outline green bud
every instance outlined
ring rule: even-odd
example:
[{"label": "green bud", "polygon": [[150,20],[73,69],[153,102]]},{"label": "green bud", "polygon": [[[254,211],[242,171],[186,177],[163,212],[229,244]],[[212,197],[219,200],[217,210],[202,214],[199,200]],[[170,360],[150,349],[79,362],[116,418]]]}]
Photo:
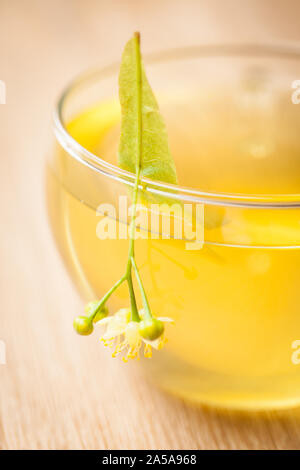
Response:
[{"label": "green bud", "polygon": [[95,323],[99,321],[107,316],[109,312],[108,308],[105,306],[103,306],[97,313],[93,320],[94,324]]},{"label": "green bud", "polygon": [[93,328],[93,323],[87,317],[83,316],[79,316],[74,319],[73,325],[76,332],[81,335],[89,335],[93,332],[94,326]]},{"label": "green bud", "polygon": [[[94,312],[97,308],[99,304],[99,301],[90,301],[85,307],[85,312],[89,318],[90,317],[94,314]],[[93,320],[94,324],[95,323],[99,321],[107,316],[109,312],[107,307],[104,304],[99,311],[98,311]]]},{"label": "green bud", "polygon": [[99,302],[97,299],[96,301],[92,301],[87,304],[86,303],[85,309],[84,309],[87,316],[91,316],[92,315],[94,311],[97,307],[99,303]]},{"label": "green bud", "polygon": [[163,322],[155,318],[149,318],[151,319],[147,319],[140,321],[139,326],[139,331],[141,336],[145,339],[149,341],[153,341],[157,339],[163,334],[164,330],[164,326]]}]

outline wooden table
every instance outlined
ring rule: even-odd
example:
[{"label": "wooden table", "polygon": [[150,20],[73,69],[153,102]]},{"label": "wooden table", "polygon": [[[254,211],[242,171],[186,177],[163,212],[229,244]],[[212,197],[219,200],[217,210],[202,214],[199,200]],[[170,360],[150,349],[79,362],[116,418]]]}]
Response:
[{"label": "wooden table", "polygon": [[0,250],[1,256],[1,309],[0,338],[6,345],[7,365],[0,365],[0,448],[7,449],[243,449],[275,449],[300,448],[299,412],[256,414],[236,414],[193,407],[179,400],[166,395],[147,383],[136,369],[111,360],[96,339],[85,341],[73,334],[71,320],[75,312],[81,312],[82,305],[66,273],[51,236],[48,225],[44,194],[44,167],[47,151],[51,112],[55,98],[64,84],[79,71],[98,62],[105,64],[119,58],[124,43],[134,30],[142,30],[144,51],[156,50],[176,45],[227,40],[300,40],[299,2],[285,0],[283,11],[279,11],[280,1],[190,1],[153,1],[0,0],[0,79],[7,83],[7,103],[0,106],[1,158],[0,162],[1,214]]}]

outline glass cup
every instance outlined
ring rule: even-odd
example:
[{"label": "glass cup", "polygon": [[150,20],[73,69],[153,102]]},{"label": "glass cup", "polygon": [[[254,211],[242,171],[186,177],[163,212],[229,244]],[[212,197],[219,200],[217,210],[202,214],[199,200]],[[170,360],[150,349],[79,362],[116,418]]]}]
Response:
[{"label": "glass cup", "polygon": [[[197,46],[148,56],[145,60],[148,77],[166,121],[171,149],[178,173],[179,186],[143,179],[140,190],[141,214],[136,242],[136,256],[153,313],[157,316],[173,317],[175,324],[167,328],[168,344],[150,359],[143,359],[143,367],[160,386],[175,394],[191,400],[216,406],[243,409],[283,408],[298,405],[300,401],[300,379],[298,354],[300,333],[299,294],[300,264],[300,147],[299,140],[300,108],[292,103],[293,83],[300,71],[300,51],[285,47],[255,46]],[[54,124],[56,142],[47,167],[47,190],[50,219],[59,248],[74,280],[86,300],[98,299],[119,279],[125,269],[128,249],[127,216],[134,176],[116,166],[120,123],[120,112],[117,96],[118,64],[88,72],[77,79],[64,91],[55,111]],[[158,231],[147,225],[153,213],[149,203],[165,204],[165,208],[175,204],[169,231],[165,232],[160,219]],[[110,311],[129,306],[128,293],[124,285],[109,300]],[[182,234],[174,233],[177,220],[182,229]]]}]

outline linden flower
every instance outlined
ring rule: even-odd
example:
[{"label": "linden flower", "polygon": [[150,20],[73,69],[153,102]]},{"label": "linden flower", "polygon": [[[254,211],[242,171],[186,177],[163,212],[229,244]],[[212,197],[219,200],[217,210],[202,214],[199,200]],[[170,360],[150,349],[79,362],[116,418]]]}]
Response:
[{"label": "linden flower", "polygon": [[[115,347],[111,357],[115,357],[121,353],[126,352],[122,359],[125,363],[130,359],[135,359],[139,360],[139,352],[144,342],[144,356],[148,358],[152,358],[152,347],[158,350],[162,348],[167,341],[163,333],[157,339],[150,341],[142,337],[140,329],[141,322],[130,321],[130,316],[131,317],[129,308],[123,308],[113,315],[102,319],[95,324],[106,327],[105,332],[100,339],[106,347]],[[168,322],[173,322],[172,319],[165,317],[160,317],[156,319],[163,323]],[[143,321],[144,311],[140,309],[139,314]]]}]

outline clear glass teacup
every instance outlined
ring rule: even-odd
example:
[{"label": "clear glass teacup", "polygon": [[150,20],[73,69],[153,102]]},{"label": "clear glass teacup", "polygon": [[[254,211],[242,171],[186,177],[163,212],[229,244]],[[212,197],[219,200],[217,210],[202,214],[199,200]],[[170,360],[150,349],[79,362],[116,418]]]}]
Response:
[{"label": "clear glass teacup", "polygon": [[[178,173],[179,186],[143,179],[140,191],[142,200],[189,206],[191,214],[198,205],[202,208],[202,238],[198,246],[191,246],[184,235],[175,238],[173,228],[169,237],[161,230],[153,232],[149,226],[140,228],[142,234],[136,241],[136,254],[154,315],[174,318],[175,324],[167,330],[168,344],[143,365],[163,388],[194,401],[218,406],[250,409],[290,407],[300,404],[300,367],[298,357],[300,333],[299,290],[300,268],[300,107],[292,103],[293,83],[300,74],[300,51],[283,47],[249,46],[200,46],[158,54],[145,60],[147,71],[167,124],[171,149]],[[119,278],[126,262],[129,241],[125,236],[128,220],[120,215],[120,200],[130,205],[130,191],[135,177],[117,167],[117,153],[120,119],[117,91],[118,64],[88,72],[73,82],[64,92],[55,111],[54,129],[57,141],[47,168],[47,188],[50,217],[60,250],[85,300],[99,299]],[[109,215],[117,236],[111,237],[100,230],[104,215],[103,204],[117,209]],[[128,305],[128,291],[122,286],[110,302],[111,311]],[[149,207],[145,202],[144,209],[148,221]]]}]

